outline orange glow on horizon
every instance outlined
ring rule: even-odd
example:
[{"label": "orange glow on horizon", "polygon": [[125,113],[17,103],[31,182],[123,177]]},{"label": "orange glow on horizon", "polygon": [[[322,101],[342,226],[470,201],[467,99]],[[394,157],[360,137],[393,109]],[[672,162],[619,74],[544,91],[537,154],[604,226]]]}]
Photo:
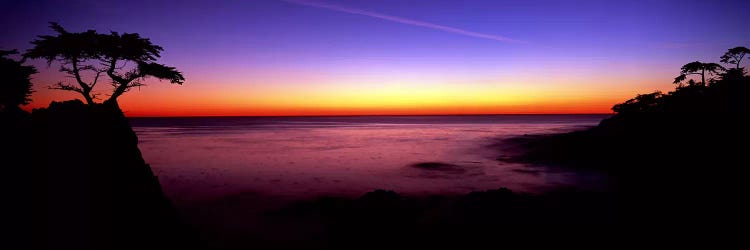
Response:
[{"label": "orange glow on horizon", "polygon": [[[411,90],[385,89],[375,90],[368,93],[359,93],[355,91],[334,91],[322,90],[315,92],[281,90],[260,92],[251,90],[197,90],[184,86],[169,86],[163,85],[129,93],[120,98],[120,106],[129,117],[181,116],[324,116],[347,115],[444,115],[497,114],[609,114],[611,106],[633,96],[630,91],[604,95],[595,90],[578,92],[558,90],[539,91],[527,89],[490,90],[485,88],[463,91],[448,89],[426,91],[416,94]],[[26,109],[43,107],[55,100],[80,99],[76,94],[57,91],[46,90],[34,96],[35,102]]]},{"label": "orange glow on horizon", "polygon": [[[480,79],[463,76],[448,77],[389,75],[359,77],[335,76],[327,77],[305,74],[272,77],[280,74],[267,77],[250,77],[234,76],[230,79],[220,81],[200,75],[180,86],[151,80],[141,89],[134,89],[119,98],[120,106],[128,116],[318,116],[353,115],[422,115],[507,114],[610,114],[612,105],[625,101],[636,94],[668,89],[672,87],[657,75],[640,76],[632,78],[621,77],[618,82],[606,81],[610,76],[600,74],[582,74],[565,78],[550,74],[537,76],[530,74]],[[26,109],[45,107],[51,102],[81,98],[77,93],[46,89],[43,84],[61,78],[60,74],[39,74],[34,81],[36,91],[32,96],[33,102]],[[100,92],[104,98],[109,89],[102,87]],[[251,80],[233,80],[238,78]]]}]

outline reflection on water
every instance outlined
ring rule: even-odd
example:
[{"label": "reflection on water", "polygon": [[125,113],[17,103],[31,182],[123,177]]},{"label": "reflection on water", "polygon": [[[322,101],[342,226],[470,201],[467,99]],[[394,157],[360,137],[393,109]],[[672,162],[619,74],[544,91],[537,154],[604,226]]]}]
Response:
[{"label": "reflection on water", "polygon": [[488,147],[499,139],[518,135],[561,132],[594,125],[604,117],[592,115],[580,116],[525,116],[505,115],[501,116],[405,116],[347,117],[293,117],[147,118],[135,118],[132,122],[140,141],[139,146],[146,160],[153,168],[168,195],[178,201],[200,200],[223,195],[250,191],[270,195],[295,198],[307,198],[324,195],[359,195],[375,189],[388,189],[407,194],[465,193],[471,191],[506,187],[517,191],[536,192],[563,186],[590,186],[601,180],[597,177],[578,173],[497,161],[498,147]]}]

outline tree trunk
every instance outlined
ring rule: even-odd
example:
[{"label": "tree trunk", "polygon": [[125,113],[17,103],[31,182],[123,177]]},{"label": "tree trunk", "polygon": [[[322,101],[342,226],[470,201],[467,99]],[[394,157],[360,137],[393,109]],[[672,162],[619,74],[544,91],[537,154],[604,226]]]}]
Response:
[{"label": "tree trunk", "polygon": [[129,83],[125,83],[125,84],[120,83],[120,85],[115,89],[110,97],[107,101],[110,102],[115,102],[116,104],[116,99],[125,92]]},{"label": "tree trunk", "polygon": [[87,105],[92,106],[96,103],[94,101],[90,94],[90,91],[85,90],[80,92],[78,92],[82,94],[87,104]]},{"label": "tree trunk", "polygon": [[120,110],[119,105],[119,104],[116,99],[113,99],[111,98],[107,100],[102,103],[106,106],[110,106],[116,109],[116,110]]},{"label": "tree trunk", "polygon": [[705,86],[706,86],[705,77],[705,69],[703,69],[701,73],[702,81],[702,85]]},{"label": "tree trunk", "polygon": [[84,95],[85,100],[89,106],[93,106],[95,103],[92,97],[89,96],[91,95],[85,94]]}]

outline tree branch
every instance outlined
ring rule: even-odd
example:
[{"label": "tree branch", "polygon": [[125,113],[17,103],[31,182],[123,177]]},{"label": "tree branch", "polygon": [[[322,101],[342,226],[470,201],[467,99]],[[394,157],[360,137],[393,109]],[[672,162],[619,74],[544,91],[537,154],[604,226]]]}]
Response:
[{"label": "tree branch", "polygon": [[87,103],[87,104],[91,105],[95,104],[93,100],[90,95],[92,87],[87,84],[81,79],[80,72],[78,65],[78,58],[74,57],[71,60],[72,68],[71,70],[74,76],[80,87],[81,88],[71,88],[72,86],[59,83],[57,85],[60,89],[69,90],[75,91],[82,94]]},{"label": "tree branch", "polygon": [[106,71],[109,77],[114,81],[121,84],[125,80],[121,77],[115,74],[114,71],[116,68],[116,63],[117,59],[113,58],[112,58],[110,62],[109,68]]},{"label": "tree branch", "polygon": [[120,76],[114,73],[114,71],[116,68],[116,64],[117,60],[114,58],[112,58],[109,67],[107,71],[108,76],[113,80],[113,85],[115,88],[112,94],[107,101],[115,101],[121,95],[126,92],[129,87],[128,86],[131,82],[137,78],[133,76],[130,72],[126,73],[126,78]]},{"label": "tree branch", "polygon": [[72,91],[83,94],[83,90],[79,87],[77,87],[73,85],[62,82],[59,82],[52,86],[48,86],[48,89],[61,90]]},{"label": "tree branch", "polygon": [[83,81],[81,78],[80,73],[78,66],[78,62],[77,58],[73,58],[72,61],[72,70],[71,70],[76,80],[80,86],[80,90],[81,89],[86,92],[90,91],[90,86],[84,82]]},{"label": "tree branch", "polygon": [[[93,89],[97,83],[101,73],[103,72],[101,71],[97,71],[95,76],[92,82],[91,87]],[[95,98],[93,95],[92,98]]]},{"label": "tree branch", "polygon": [[[64,66],[65,65],[61,65],[59,71],[62,72],[66,73],[70,75],[74,75],[73,70],[69,68]],[[71,76],[65,76],[68,77],[73,77]]]}]

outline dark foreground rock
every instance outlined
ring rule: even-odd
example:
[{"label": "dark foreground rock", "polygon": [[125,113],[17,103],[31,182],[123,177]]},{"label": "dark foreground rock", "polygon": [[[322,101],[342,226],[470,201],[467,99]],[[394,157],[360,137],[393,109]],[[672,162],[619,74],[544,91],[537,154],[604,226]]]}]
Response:
[{"label": "dark foreground rock", "polygon": [[[325,248],[344,249],[361,249],[446,248],[469,249],[490,246],[490,248],[509,247],[511,243],[536,246],[545,243],[558,245],[559,241],[525,241],[529,239],[570,236],[605,237],[620,225],[617,197],[605,192],[581,192],[574,190],[562,190],[552,193],[535,195],[516,193],[506,189],[501,189],[476,192],[463,195],[405,196],[392,191],[378,190],[365,194],[358,198],[326,197],[305,201],[300,201],[264,212],[259,217],[247,218],[248,214],[239,213],[225,219],[235,223],[247,220],[247,228],[223,227],[221,222],[214,228],[201,228],[210,232],[210,244],[225,249],[266,248],[313,249]],[[251,207],[257,204],[235,204],[231,207]],[[211,220],[222,220],[221,216],[213,216]],[[229,209],[214,206],[215,210]],[[203,213],[195,216],[207,215]]]}]

